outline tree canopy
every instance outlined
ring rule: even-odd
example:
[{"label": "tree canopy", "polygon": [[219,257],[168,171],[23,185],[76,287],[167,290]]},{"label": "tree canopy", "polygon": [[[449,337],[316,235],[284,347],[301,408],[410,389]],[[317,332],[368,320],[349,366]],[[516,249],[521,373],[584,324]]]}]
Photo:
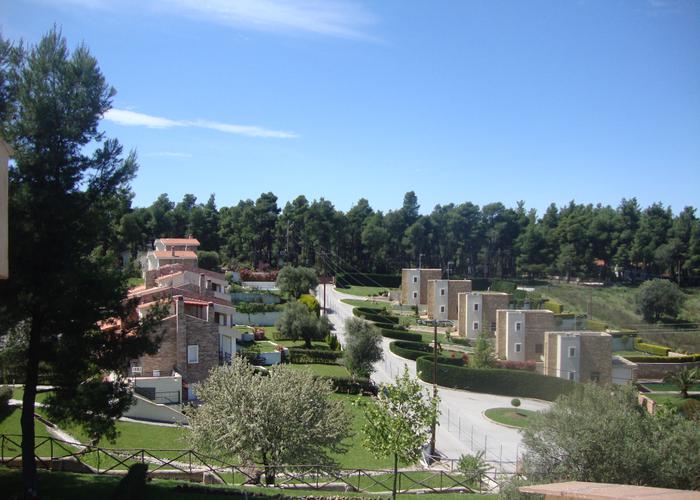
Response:
[{"label": "tree canopy", "polygon": [[685,299],[683,293],[676,284],[667,280],[656,279],[643,282],[636,291],[636,296],[637,310],[647,322],[658,322],[663,316],[673,319],[677,317]]},{"label": "tree canopy", "polygon": [[328,320],[325,316],[319,318],[315,313],[310,311],[306,304],[296,301],[287,304],[276,323],[276,327],[278,331],[279,338],[295,340],[303,339],[305,343],[305,348],[312,348],[312,340],[323,340],[330,332],[330,324]]},{"label": "tree canopy", "polygon": [[[126,301],[127,281],[116,254],[121,246],[115,234],[121,218],[131,210],[130,182],[138,168],[134,153],[124,155],[118,140],[106,138],[97,125],[110,106],[115,91],[107,84],[95,59],[84,45],[70,51],[62,34],[56,28],[45,35],[35,47],[15,46],[3,40],[0,55],[0,81],[3,89],[1,133],[16,151],[9,173],[10,253],[10,280],[0,281],[0,331],[11,331],[21,325],[27,336],[22,377],[25,383],[21,421],[24,490],[28,496],[35,495],[38,487],[34,457],[34,406],[40,362],[47,382],[56,388],[46,402],[50,418],[82,423],[92,435],[114,437],[114,421],[129,404],[131,396],[122,377],[108,381],[103,375],[110,370],[125,371],[128,361],[156,347],[147,334],[157,319],[137,321],[131,313],[136,304]],[[113,318],[120,320],[113,328],[99,329]]]},{"label": "tree canopy", "polygon": [[352,317],[346,320],[344,326],[346,337],[346,341],[344,359],[345,365],[350,373],[355,376],[364,377],[369,377],[374,370],[373,364],[383,359],[382,338],[381,334],[376,326],[370,322],[357,318]]},{"label": "tree canopy", "polygon": [[277,277],[277,285],[281,292],[290,297],[298,299],[304,294],[308,294],[310,289],[316,288],[318,281],[315,269],[304,267],[295,267],[287,265],[281,269]]},{"label": "tree canopy", "polygon": [[269,466],[290,465],[329,465],[334,463],[329,453],[342,451],[342,441],[349,433],[350,417],[340,400],[332,399],[333,389],[332,382],[313,377],[310,372],[293,370],[283,364],[269,369],[269,376],[258,375],[245,359],[236,357],[230,366],[214,368],[207,379],[197,386],[197,395],[204,403],[187,411],[190,426],[189,439],[195,449],[221,457],[239,457],[243,462],[261,463],[265,466],[268,483],[273,483],[275,471]]}]

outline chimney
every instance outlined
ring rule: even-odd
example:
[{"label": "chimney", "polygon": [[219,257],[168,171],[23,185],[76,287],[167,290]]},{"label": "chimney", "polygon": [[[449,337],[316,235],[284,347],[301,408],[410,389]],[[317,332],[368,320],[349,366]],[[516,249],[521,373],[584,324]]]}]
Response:
[{"label": "chimney", "polygon": [[178,318],[183,318],[185,313],[185,311],[184,296],[181,295],[177,295],[173,297],[175,306],[175,314],[176,314]]},{"label": "chimney", "polygon": [[202,296],[203,295],[205,294],[206,286],[206,277],[204,273],[200,273],[199,280],[199,292]]},{"label": "chimney", "polygon": [[175,246],[171,247],[171,255],[174,256],[175,256],[175,247],[173,247]]},{"label": "chimney", "polygon": [[213,301],[208,303],[207,312],[207,321],[210,322],[214,322],[215,315],[214,314],[214,305]]}]

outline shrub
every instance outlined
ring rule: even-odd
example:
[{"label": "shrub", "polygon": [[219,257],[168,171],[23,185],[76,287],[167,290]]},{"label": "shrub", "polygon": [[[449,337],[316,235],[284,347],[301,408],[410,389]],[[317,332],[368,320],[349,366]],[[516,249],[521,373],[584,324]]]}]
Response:
[{"label": "shrub", "polygon": [[586,328],[587,330],[598,331],[605,331],[608,327],[609,326],[605,323],[597,320],[587,319],[586,322]]},{"label": "shrub", "polygon": [[454,336],[452,337],[451,338],[451,342],[460,345],[466,346],[470,346],[471,344],[470,339],[468,339],[464,337],[458,337]]},{"label": "shrub", "polygon": [[340,351],[341,347],[339,342],[337,336],[333,334],[329,334],[326,338],[325,340],[327,344],[328,344],[331,351]]},{"label": "shrub", "polygon": [[137,500],[145,498],[148,464],[137,463],[130,466],[126,476],[121,479],[114,490],[112,498],[115,500]]},{"label": "shrub", "polygon": [[[510,370],[491,368],[478,369],[448,365],[438,362],[437,373],[437,383],[443,386],[477,392],[508,396],[529,397],[552,401],[562,394],[569,393],[577,383],[563,379],[520,370]],[[432,383],[433,364],[431,356],[422,356],[417,359],[417,370],[419,378],[426,382]]]},{"label": "shrub", "polygon": [[496,360],[495,363],[496,367],[504,369],[517,370],[536,371],[536,361],[522,361],[500,360]]},{"label": "shrub", "polygon": [[0,415],[4,413],[8,406],[9,401],[12,396],[12,389],[9,387],[0,387]]},{"label": "shrub", "polygon": [[359,307],[355,307],[353,310],[353,315],[371,321],[382,324],[398,325],[399,321],[398,317],[391,315],[385,311],[371,308]]},{"label": "shrub", "polygon": [[549,299],[544,302],[543,307],[551,311],[555,314],[559,314],[563,313],[564,308],[563,305],[553,300]]},{"label": "shrub", "polygon": [[341,351],[337,351],[318,349],[310,349],[291,347],[289,348],[290,362],[294,364],[337,364],[338,360],[344,355]]},{"label": "shrub", "polygon": [[415,360],[427,353],[433,353],[433,349],[430,345],[420,342],[398,341],[390,342],[390,348],[391,352],[401,357],[408,359]]},{"label": "shrub", "polygon": [[513,398],[511,401],[511,405],[516,408],[517,408],[521,406],[521,402],[520,399],[517,398]]},{"label": "shrub", "polygon": [[438,364],[444,364],[456,366],[465,366],[468,362],[468,357],[466,353],[458,353],[455,351],[448,351],[451,353],[458,354],[462,354],[462,356],[448,356],[442,355],[438,356]]},{"label": "shrub", "polygon": [[198,266],[201,268],[214,271],[218,270],[220,265],[220,261],[218,253],[214,251],[197,251]]},{"label": "shrub", "polygon": [[668,280],[658,279],[655,279],[644,282],[638,289],[636,295],[637,310],[647,322],[657,322],[664,316],[672,318],[676,318],[685,300],[684,294],[676,284]]},{"label": "shrub", "polygon": [[327,377],[316,377],[332,381],[334,386],[335,392],[340,393],[357,395],[355,394],[370,393],[376,396],[377,389],[370,379],[358,377]]},{"label": "shrub", "polygon": [[647,343],[643,342],[638,339],[635,343],[635,349],[655,356],[667,356],[671,349],[667,347],[655,344]]},{"label": "shrub", "polygon": [[692,354],[694,355],[680,356],[669,357],[667,356],[651,356],[653,355],[645,356],[625,356],[623,357],[629,361],[640,363],[684,363],[700,361],[700,354]]},{"label": "shrub", "polygon": [[338,273],[335,277],[336,286],[340,288],[346,288],[350,286],[377,286],[391,288],[397,288],[401,286],[401,276],[397,275],[356,273]]},{"label": "shrub", "polygon": [[278,271],[254,271],[247,269],[240,269],[239,272],[241,281],[262,282],[272,282],[277,280]]},{"label": "shrub", "polygon": [[383,337],[399,340],[414,342],[422,342],[422,335],[418,333],[385,328],[381,328],[380,331]]},{"label": "shrub", "polygon": [[302,294],[298,300],[300,302],[307,306],[310,312],[314,313],[317,317],[320,316],[320,305],[317,299],[313,296],[309,294]]}]

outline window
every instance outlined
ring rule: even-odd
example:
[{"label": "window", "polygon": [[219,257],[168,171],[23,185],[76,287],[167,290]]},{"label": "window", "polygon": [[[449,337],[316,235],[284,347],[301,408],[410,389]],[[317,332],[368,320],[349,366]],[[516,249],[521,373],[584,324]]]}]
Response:
[{"label": "window", "polygon": [[516,332],[520,332],[522,328],[522,326],[521,322],[516,322],[515,325],[515,330]]},{"label": "window", "polygon": [[443,296],[445,295],[445,290],[446,289],[442,288],[440,290],[440,295]]},{"label": "window", "polygon": [[445,312],[445,307],[446,306],[442,305],[440,307],[440,312],[443,313]]},{"label": "window", "polygon": [[160,377],[160,370],[153,370],[152,372],[152,376],[155,377]]},{"label": "window", "polygon": [[571,380],[575,380],[575,373],[573,372],[568,372],[568,379]]},{"label": "window", "polygon": [[543,344],[535,344],[535,353],[538,354],[542,354],[543,352]]},{"label": "window", "polygon": [[418,282],[418,278],[417,276],[413,276],[413,283],[417,283]]},{"label": "window", "polygon": [[492,332],[495,332],[497,328],[496,322],[491,322],[490,328]]},{"label": "window", "polygon": [[596,383],[600,381],[600,373],[598,372],[591,372],[591,373],[590,377],[592,382],[596,382]]},{"label": "window", "polygon": [[187,348],[187,356],[188,364],[197,364],[198,362],[198,345],[188,345]]},{"label": "window", "polygon": [[479,329],[479,323],[480,322],[476,321],[474,322],[473,323],[473,331],[478,331]]},{"label": "window", "polygon": [[138,376],[142,375],[142,367],[140,366],[132,366],[131,369],[132,376]]},{"label": "window", "polygon": [[516,353],[520,353],[522,349],[522,345],[519,343],[514,344],[515,350]]},{"label": "window", "polygon": [[474,305],[474,311],[479,311],[479,305],[480,304],[476,303]]},{"label": "window", "polygon": [[568,356],[571,357],[575,357],[576,353],[576,349],[574,346],[570,346],[568,349]]},{"label": "window", "polygon": [[414,291],[413,294],[413,298],[417,298],[418,294],[418,292]]}]

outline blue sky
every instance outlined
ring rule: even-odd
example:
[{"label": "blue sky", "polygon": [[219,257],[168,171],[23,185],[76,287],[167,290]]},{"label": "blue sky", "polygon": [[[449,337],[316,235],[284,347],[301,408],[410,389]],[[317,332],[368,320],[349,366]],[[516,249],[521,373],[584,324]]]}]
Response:
[{"label": "blue sky", "polygon": [[659,200],[679,211],[685,205],[700,206],[700,2],[692,0],[405,1],[304,0],[34,0],[0,0],[0,24],[4,37],[34,42],[56,22],[72,45],[85,41],[118,94],[102,128],[139,154],[140,171],[133,185],[136,206],[148,205],[163,191],[176,200],[191,192],[204,202],[214,192],[220,207],[272,190],[283,204],[299,194],[330,199],[339,209],[347,210],[362,196],[378,209],[398,208],[406,191],[415,190],[425,213],[436,204],[501,201],[513,207],[518,199],[541,212],[550,202],[618,203],[622,197],[637,197],[643,206]]}]

